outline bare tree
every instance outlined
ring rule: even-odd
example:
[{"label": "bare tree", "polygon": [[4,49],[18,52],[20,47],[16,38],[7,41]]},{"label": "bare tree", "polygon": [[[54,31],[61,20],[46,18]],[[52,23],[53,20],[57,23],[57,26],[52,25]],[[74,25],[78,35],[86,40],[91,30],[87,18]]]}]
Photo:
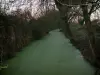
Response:
[{"label": "bare tree", "polygon": [[[85,21],[85,25],[87,29],[86,28],[88,35],[90,45],[89,43],[90,47],[91,51],[92,49],[92,54],[94,58],[94,61],[96,56],[95,55],[94,49],[95,51],[95,37],[93,29],[91,23],[90,18],[90,14],[88,14],[88,7],[89,6],[85,5],[80,6],[82,7],[83,15]],[[86,0],[85,0],[81,3],[85,4],[86,2]],[[90,9],[90,11],[91,11],[91,10]]]}]

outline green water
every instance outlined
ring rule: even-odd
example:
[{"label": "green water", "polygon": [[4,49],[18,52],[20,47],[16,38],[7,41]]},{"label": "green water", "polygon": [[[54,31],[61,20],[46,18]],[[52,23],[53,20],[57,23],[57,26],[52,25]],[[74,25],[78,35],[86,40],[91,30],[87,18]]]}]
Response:
[{"label": "green water", "polygon": [[84,60],[81,55],[79,51],[70,44],[68,39],[66,39],[62,33],[56,31],[52,31],[52,32],[41,40],[40,40],[36,42],[34,42],[25,48],[24,47],[23,51],[18,53],[17,56],[10,60],[8,62],[9,67],[1,72],[2,74],[3,75],[93,75],[94,73],[94,69],[85,61]]}]

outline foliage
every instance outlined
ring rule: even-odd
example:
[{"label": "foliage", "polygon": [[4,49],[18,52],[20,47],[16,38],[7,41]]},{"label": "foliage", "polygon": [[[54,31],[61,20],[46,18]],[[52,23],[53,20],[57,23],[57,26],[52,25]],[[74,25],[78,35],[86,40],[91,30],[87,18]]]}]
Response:
[{"label": "foliage", "polygon": [[[0,39],[1,37],[0,42],[0,56],[1,56],[0,60],[2,61],[1,63],[7,60],[7,59],[12,57],[16,55],[16,52],[20,51],[21,49],[22,48],[29,44],[32,41],[41,39],[42,37],[48,34],[48,32],[54,29],[57,29],[58,22],[60,19],[59,13],[56,11],[54,11],[52,10],[47,13],[43,16],[39,17],[41,18],[36,19],[32,16],[30,11],[29,10],[21,11],[21,9],[17,9],[16,11],[11,12],[11,14],[8,14],[4,13],[6,14],[1,13],[0,16]],[[3,50],[3,54],[2,52]]]}]

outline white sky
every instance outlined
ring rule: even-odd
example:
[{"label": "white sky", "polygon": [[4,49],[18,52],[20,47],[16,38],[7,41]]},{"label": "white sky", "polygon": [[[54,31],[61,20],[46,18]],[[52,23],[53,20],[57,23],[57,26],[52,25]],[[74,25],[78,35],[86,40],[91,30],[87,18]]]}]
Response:
[{"label": "white sky", "polygon": [[[41,10],[37,11],[39,8],[39,0],[15,0],[16,1],[14,3],[10,4],[9,1],[14,1],[14,0],[0,0],[0,2],[4,3],[8,3],[8,4],[10,8],[8,11],[9,12],[14,11],[18,8],[22,9],[23,10],[26,8],[30,9],[32,12],[33,17],[34,15],[37,16],[34,14],[38,12],[39,13],[37,15],[41,13],[42,12],[39,12]],[[98,9],[95,14],[94,12],[91,16],[91,20],[95,19],[100,18],[100,11]],[[51,2],[50,4],[54,5],[54,1],[52,0],[52,4]],[[3,3],[2,6],[3,7],[4,7]],[[31,7],[29,6],[32,5]]]},{"label": "white sky", "polygon": [[[41,13],[39,9],[39,3],[40,3],[39,0],[17,0],[13,3],[12,4],[9,4],[10,9],[7,11],[8,13],[12,11],[15,11],[18,8],[22,9],[22,10],[25,10],[27,7],[29,10],[31,10],[33,16],[35,15],[35,17],[37,12],[39,13],[37,15],[39,15]],[[9,1],[14,1],[14,0],[2,0],[3,3],[7,2],[6,3],[9,3]],[[52,2],[50,4],[54,5],[54,2]],[[53,1],[53,0],[50,1]],[[31,6],[31,5],[33,5]],[[1,1],[1,0],[0,0]],[[38,11],[37,11],[38,10]]]}]

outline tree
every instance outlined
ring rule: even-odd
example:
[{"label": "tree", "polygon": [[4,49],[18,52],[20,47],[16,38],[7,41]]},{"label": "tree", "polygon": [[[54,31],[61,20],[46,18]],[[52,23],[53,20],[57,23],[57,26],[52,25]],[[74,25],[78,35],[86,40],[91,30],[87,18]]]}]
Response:
[{"label": "tree", "polygon": [[[85,24],[87,32],[90,45],[90,48],[92,52],[92,54],[94,58],[94,61],[96,59],[95,52],[94,53],[95,47],[95,37],[94,32],[92,27],[90,18],[91,14],[99,8],[100,8],[100,0],[55,0],[55,2],[58,8],[62,15],[64,15],[67,19],[64,19],[67,25],[65,26],[68,27],[69,27],[68,21],[68,14],[70,13],[69,10],[70,9],[71,9],[76,6],[79,6],[77,5],[81,6],[83,13],[81,13],[83,17],[83,19],[81,23],[83,24],[85,21]],[[69,29],[70,31],[70,28],[66,28],[68,33],[69,33],[68,30]],[[91,4],[91,5],[89,8],[88,5]]]},{"label": "tree", "polygon": [[66,6],[64,6],[56,0],[55,1],[55,3],[60,12],[61,16],[61,18],[65,21],[66,25],[65,31],[66,29],[65,34],[69,39],[73,39],[73,37],[72,33],[70,29],[70,25],[68,21],[69,21],[69,15],[68,15],[70,7]]},{"label": "tree", "polygon": [[[90,49],[91,49],[94,60],[95,60],[95,56],[96,58],[95,54],[94,49],[95,51],[95,37],[93,29],[91,23],[90,19],[90,15],[88,14],[88,10],[87,5],[82,5],[81,8],[82,6],[83,15],[84,19],[87,32],[88,36]],[[81,3],[85,4],[86,2],[86,0],[85,0]],[[94,62],[94,61],[93,60],[93,62]]]}]

